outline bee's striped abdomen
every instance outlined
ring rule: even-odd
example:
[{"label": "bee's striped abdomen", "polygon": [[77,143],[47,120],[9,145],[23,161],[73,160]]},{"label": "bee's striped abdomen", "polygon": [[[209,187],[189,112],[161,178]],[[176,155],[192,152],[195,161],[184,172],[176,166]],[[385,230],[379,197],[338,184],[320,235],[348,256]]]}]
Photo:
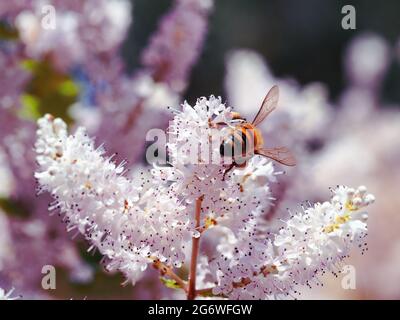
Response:
[{"label": "bee's striped abdomen", "polygon": [[227,157],[232,158],[235,163],[239,164],[245,162],[248,157],[252,155],[254,151],[255,139],[255,135],[252,125],[247,126],[246,124],[238,126],[234,129],[232,129],[226,138],[225,138],[220,146],[220,153],[223,157]]}]

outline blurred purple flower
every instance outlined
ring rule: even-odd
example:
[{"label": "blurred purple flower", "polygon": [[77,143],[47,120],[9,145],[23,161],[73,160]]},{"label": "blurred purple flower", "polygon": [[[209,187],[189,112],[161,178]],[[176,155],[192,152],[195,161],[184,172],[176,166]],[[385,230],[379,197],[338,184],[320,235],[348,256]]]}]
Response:
[{"label": "blurred purple flower", "polygon": [[149,46],[145,49],[142,55],[142,61],[144,66],[149,68],[153,77],[156,82],[164,81],[170,86],[173,91],[180,92],[186,88],[190,69],[199,57],[207,29],[207,18],[213,5],[212,1],[208,0],[177,0],[172,10],[166,15],[162,19],[159,25],[159,30],[154,34],[150,40]]}]

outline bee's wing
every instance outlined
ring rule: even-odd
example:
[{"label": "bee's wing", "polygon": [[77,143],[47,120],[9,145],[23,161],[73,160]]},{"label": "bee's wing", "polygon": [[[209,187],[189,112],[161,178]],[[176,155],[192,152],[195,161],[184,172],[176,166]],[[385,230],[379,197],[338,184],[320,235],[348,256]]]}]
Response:
[{"label": "bee's wing", "polygon": [[279,96],[279,90],[278,86],[274,85],[270,90],[265,97],[259,110],[252,123],[255,127],[256,126],[262,122],[276,107],[278,102]]},{"label": "bee's wing", "polygon": [[258,149],[255,153],[272,159],[282,164],[289,166],[295,166],[296,162],[295,158],[291,152],[285,147],[278,147],[274,148],[267,149],[267,148]]}]

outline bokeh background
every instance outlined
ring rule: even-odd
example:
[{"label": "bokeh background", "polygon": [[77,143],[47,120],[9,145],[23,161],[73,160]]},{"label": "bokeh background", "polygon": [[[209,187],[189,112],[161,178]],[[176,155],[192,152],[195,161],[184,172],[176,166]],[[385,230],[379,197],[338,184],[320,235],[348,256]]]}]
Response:
[{"label": "bokeh background", "polygon": [[[400,183],[400,35],[398,19],[400,4],[397,0],[384,1],[262,1],[216,0],[210,8],[210,0],[186,1],[146,0],[108,2],[111,7],[88,0],[71,2],[51,1],[58,14],[76,13],[80,32],[71,27],[68,19],[58,19],[56,30],[49,36],[37,26],[38,7],[48,2],[24,1],[0,5],[0,45],[2,73],[0,83],[0,168],[0,288],[13,288],[25,298],[86,299],[123,299],[174,298],[169,289],[160,288],[156,274],[150,270],[136,287],[119,285],[125,280],[118,274],[107,274],[100,265],[101,255],[86,252],[88,245],[78,236],[71,241],[73,234],[66,233],[58,215],[49,216],[45,206],[51,199],[44,194],[37,198],[33,179],[34,163],[33,149],[35,120],[46,111],[62,117],[73,126],[84,125],[111,152],[118,152],[117,160],[128,159],[133,174],[145,166],[143,131],[152,127],[165,127],[170,115],[165,108],[186,99],[190,102],[201,96],[216,95],[247,116],[254,114],[267,90],[276,83],[281,87],[281,107],[262,127],[268,143],[288,145],[297,154],[299,165],[282,176],[281,183],[273,188],[278,204],[265,216],[273,231],[278,217],[285,217],[287,207],[296,210],[302,200],[322,201],[330,196],[328,187],[343,183],[354,186],[365,184],[378,199],[370,211],[368,252],[362,256],[356,249],[347,263],[355,266],[357,283],[356,290],[344,290],[341,285],[342,276],[324,275],[324,286],[304,290],[302,298],[335,299],[400,299],[400,201],[398,194]],[[57,289],[45,291],[41,288],[41,265],[57,265]],[[356,30],[343,30],[341,8],[348,3],[356,8]],[[168,58],[170,69],[157,81],[155,74],[162,63],[156,53],[157,41],[162,44],[158,54]],[[169,30],[168,20],[177,19],[182,42],[174,43]],[[180,75],[164,76],[178,65],[187,63],[187,67]],[[163,18],[178,7],[181,16]]]},{"label": "bokeh background", "polygon": [[[332,99],[336,99],[347,83],[343,60],[345,49],[356,35],[365,32],[372,32],[381,36],[394,47],[399,37],[398,18],[399,3],[394,0],[389,0],[382,4],[372,0],[350,1],[328,1],[308,0],[301,2],[293,0],[276,1],[270,0],[257,0],[246,2],[239,0],[218,0],[210,18],[209,31],[203,52],[192,73],[189,87],[185,95],[190,100],[196,99],[199,95],[225,95],[224,86],[225,63],[226,55],[232,50],[240,48],[248,48],[256,51],[267,60],[275,75],[282,77],[290,76],[303,84],[319,81],[327,85]],[[135,23],[129,30],[128,37],[121,50],[128,69],[132,70],[139,65],[141,48],[146,45],[149,37],[156,28],[158,20],[170,6],[171,1],[136,1],[133,11]],[[384,80],[382,99],[389,103],[399,101],[399,64],[392,60],[389,71]],[[341,26],[341,8],[348,4],[356,7],[356,30],[343,30]]]}]

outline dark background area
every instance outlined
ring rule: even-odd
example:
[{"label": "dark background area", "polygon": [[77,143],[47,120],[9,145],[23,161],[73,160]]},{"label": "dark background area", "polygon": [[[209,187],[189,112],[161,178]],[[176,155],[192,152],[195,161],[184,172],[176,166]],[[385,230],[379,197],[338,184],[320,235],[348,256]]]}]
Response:
[{"label": "dark background area", "polygon": [[[318,0],[253,0],[249,1],[239,0],[215,0],[214,12],[211,17],[209,33],[199,62],[193,70],[189,87],[186,93],[186,98],[192,101],[199,96],[212,94],[224,96],[223,80],[225,71],[225,56],[231,49],[244,48],[252,49],[263,55],[276,75],[280,77],[292,76],[303,84],[320,80],[328,86],[333,100],[346,84],[342,61],[343,53],[350,40],[357,34],[364,32],[373,32],[383,36],[393,47],[400,34],[400,0],[375,1],[367,0],[356,1]],[[149,35],[153,32],[161,15],[165,13],[172,2],[168,0],[135,0],[133,11],[134,20],[122,52],[129,71],[140,64],[140,50],[147,44]],[[400,103],[400,66],[394,61],[385,80],[382,98],[385,103]],[[341,8],[347,4],[353,5],[356,9],[356,30],[343,30],[341,26],[342,15]]]}]

